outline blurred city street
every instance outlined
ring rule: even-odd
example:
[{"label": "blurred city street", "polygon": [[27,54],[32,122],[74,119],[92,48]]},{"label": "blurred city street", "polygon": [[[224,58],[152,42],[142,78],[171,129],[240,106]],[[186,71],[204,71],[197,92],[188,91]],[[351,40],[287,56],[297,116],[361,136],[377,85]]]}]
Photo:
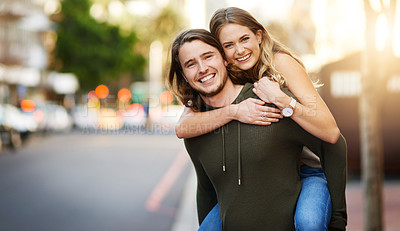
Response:
[{"label": "blurred city street", "polygon": [[[87,133],[83,131],[72,131],[74,132],[50,135],[37,135],[30,137],[24,145],[16,151],[8,150],[0,153],[0,227],[1,231],[39,231],[43,230],[62,231],[82,231],[86,230],[107,231],[188,231],[197,229],[197,220],[195,198],[196,183],[194,170],[180,140],[170,134],[119,134],[115,132],[101,134]],[[385,231],[400,231],[400,178],[392,177],[384,182],[384,217]],[[363,231],[363,193],[359,176],[349,176],[347,189],[348,231]]]},{"label": "blurred city street", "polygon": [[139,135],[87,134],[80,132],[31,137],[23,147],[16,151],[4,151],[0,153],[0,231],[87,231],[91,230],[102,231],[169,231],[174,221],[187,176],[189,160],[183,149],[182,142],[173,135],[163,135],[149,134]]}]

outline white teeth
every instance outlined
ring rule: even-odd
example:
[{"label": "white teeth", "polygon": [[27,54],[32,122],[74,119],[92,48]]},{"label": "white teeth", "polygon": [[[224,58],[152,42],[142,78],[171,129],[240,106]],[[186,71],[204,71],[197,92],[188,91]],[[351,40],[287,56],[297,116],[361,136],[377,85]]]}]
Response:
[{"label": "white teeth", "polygon": [[242,61],[243,61],[249,58],[250,56],[250,54],[247,55],[241,58],[237,59],[237,60],[241,62]]},{"label": "white teeth", "polygon": [[207,76],[201,79],[200,78],[200,82],[202,82],[203,83],[212,78],[216,75],[215,74],[211,74]]}]

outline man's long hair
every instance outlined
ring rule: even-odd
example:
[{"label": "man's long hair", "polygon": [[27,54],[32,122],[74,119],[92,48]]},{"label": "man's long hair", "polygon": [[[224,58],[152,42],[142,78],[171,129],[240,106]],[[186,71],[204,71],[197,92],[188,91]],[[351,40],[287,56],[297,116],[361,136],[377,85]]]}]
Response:
[{"label": "man's long hair", "polygon": [[171,61],[168,78],[167,79],[169,88],[185,106],[190,107],[195,111],[199,111],[203,105],[202,100],[198,92],[193,89],[186,80],[184,76],[182,67],[179,58],[179,51],[182,46],[187,42],[191,42],[195,40],[199,40],[207,44],[216,48],[220,53],[224,60],[226,60],[224,52],[222,47],[218,40],[209,32],[203,29],[191,29],[189,30],[185,30],[179,33],[179,34],[175,39],[172,44],[171,51]]}]

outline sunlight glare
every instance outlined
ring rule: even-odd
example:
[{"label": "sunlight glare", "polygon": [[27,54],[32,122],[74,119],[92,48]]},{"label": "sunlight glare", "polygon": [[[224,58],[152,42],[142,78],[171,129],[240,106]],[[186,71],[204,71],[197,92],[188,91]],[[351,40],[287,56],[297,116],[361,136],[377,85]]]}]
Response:
[{"label": "sunlight glare", "polygon": [[396,4],[395,19],[394,23],[393,40],[393,52],[395,56],[400,57],[400,2]]},{"label": "sunlight glare", "polygon": [[389,9],[391,4],[391,1],[389,0],[382,0],[383,8],[385,9]]},{"label": "sunlight glare", "polygon": [[378,16],[376,24],[376,47],[378,51],[383,51],[385,47],[389,32],[387,19],[385,15],[382,13]]},{"label": "sunlight glare", "polygon": [[205,18],[206,6],[205,0],[187,0],[186,3],[187,10],[186,11],[190,21],[190,27],[193,28],[202,28],[206,29],[206,20]]},{"label": "sunlight glare", "polygon": [[317,27],[320,26],[322,27],[325,26],[325,17],[326,7],[327,5],[326,0],[315,0],[314,2],[313,0],[312,14],[312,18],[314,23]]},{"label": "sunlight glare", "polygon": [[382,10],[382,5],[380,0],[369,0],[370,5],[373,10],[378,13],[380,13]]}]

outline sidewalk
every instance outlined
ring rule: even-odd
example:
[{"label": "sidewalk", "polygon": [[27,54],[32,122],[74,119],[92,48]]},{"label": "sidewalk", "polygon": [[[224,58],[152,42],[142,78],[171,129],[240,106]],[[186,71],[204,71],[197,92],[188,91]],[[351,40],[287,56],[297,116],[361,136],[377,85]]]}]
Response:
[{"label": "sidewalk", "polygon": [[[400,178],[395,180],[387,180],[384,182],[383,197],[383,213],[384,230],[389,231],[400,231]],[[346,193],[348,217],[348,223],[347,230],[352,231],[359,231],[363,230],[364,214],[363,215],[364,207],[364,202],[363,189],[361,183],[352,181],[354,182],[348,182]]]},{"label": "sidewalk", "polygon": [[[198,229],[196,206],[196,182],[194,169],[192,170],[187,182],[182,199],[181,206],[176,221],[171,230],[172,231],[194,231]],[[383,194],[384,218],[384,230],[389,231],[400,231],[400,179],[394,180],[386,180],[384,184]],[[364,209],[362,185],[358,180],[349,180],[347,185],[346,194],[348,217],[347,231],[362,231],[364,226],[363,213]]]},{"label": "sidewalk", "polygon": [[183,194],[179,210],[174,224],[171,231],[194,231],[198,229],[198,223],[196,205],[196,174],[192,164],[192,166],[190,171],[186,185]]}]

